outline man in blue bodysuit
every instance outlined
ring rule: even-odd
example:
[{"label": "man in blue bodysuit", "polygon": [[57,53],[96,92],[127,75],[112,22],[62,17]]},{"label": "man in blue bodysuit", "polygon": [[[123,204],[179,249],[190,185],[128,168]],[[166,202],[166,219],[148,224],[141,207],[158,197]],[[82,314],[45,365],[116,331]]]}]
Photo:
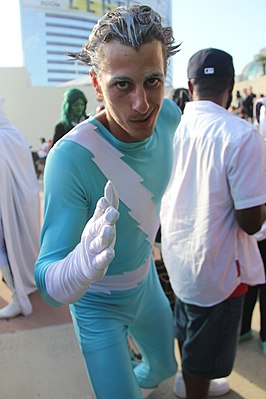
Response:
[{"label": "man in blue bodysuit", "polygon": [[[120,7],[102,17],[95,26],[89,39],[78,54],[69,54],[92,68],[90,72],[97,99],[105,103],[104,110],[78,125],[62,138],[50,151],[45,168],[45,215],[41,238],[41,249],[35,268],[35,278],[39,289],[47,302],[54,306],[68,303],[88,374],[97,399],[142,399],[141,388],[151,388],[175,374],[177,366],[174,354],[174,339],[171,307],[160,285],[153,258],[152,250],[159,223],[160,202],[170,176],[172,164],[172,142],[174,133],[180,120],[181,112],[174,102],[164,98],[164,90],[167,60],[179,50],[173,39],[171,27],[162,27],[161,17],[148,6],[133,6],[129,8]],[[142,353],[142,362],[133,368],[131,364],[127,338],[129,334],[133,337]]]}]

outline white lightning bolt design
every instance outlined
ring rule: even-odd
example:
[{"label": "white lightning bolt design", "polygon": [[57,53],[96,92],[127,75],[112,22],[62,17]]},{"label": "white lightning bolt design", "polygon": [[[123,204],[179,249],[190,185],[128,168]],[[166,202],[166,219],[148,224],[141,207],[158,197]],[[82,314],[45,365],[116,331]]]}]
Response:
[{"label": "white lightning bolt design", "polygon": [[113,183],[117,190],[120,198],[127,206],[131,211],[129,212],[131,217],[136,220],[140,229],[147,235],[147,239],[152,246],[154,239],[154,232],[159,228],[159,219],[156,212],[156,207],[152,197],[152,193],[142,184],[143,180],[140,175],[122,160],[123,154],[95,132],[96,127],[86,121],[71,132],[67,134],[64,138],[78,143],[89,150],[94,156],[94,162],[105,175]]}]

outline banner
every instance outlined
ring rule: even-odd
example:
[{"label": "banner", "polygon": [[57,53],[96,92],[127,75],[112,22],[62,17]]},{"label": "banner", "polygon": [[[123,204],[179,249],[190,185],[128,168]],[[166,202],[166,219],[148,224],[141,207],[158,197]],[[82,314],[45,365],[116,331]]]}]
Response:
[{"label": "banner", "polygon": [[167,5],[169,5],[167,1],[159,0],[146,0],[148,1],[132,0],[21,0],[22,8],[35,9],[39,9],[48,12],[48,11],[53,12],[57,11],[62,12],[82,13],[84,16],[84,12],[89,13],[88,17],[94,17],[98,18],[102,16],[107,12],[114,9],[119,6],[124,6],[128,7],[135,4],[144,4],[149,5],[162,15],[163,17],[167,17],[165,14],[166,10],[165,9]]}]

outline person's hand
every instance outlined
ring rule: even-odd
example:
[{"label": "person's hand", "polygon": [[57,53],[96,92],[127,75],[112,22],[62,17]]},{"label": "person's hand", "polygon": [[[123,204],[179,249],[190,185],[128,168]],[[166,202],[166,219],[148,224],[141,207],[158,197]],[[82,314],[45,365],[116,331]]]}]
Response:
[{"label": "person's hand", "polygon": [[108,181],[104,190],[104,196],[100,198],[97,204],[93,215],[84,228],[81,239],[82,263],[82,268],[83,272],[91,282],[101,279],[105,274],[109,265],[113,259],[115,255],[114,247],[116,239],[116,223],[119,217],[119,212],[117,211],[119,203],[119,197],[111,181]]}]

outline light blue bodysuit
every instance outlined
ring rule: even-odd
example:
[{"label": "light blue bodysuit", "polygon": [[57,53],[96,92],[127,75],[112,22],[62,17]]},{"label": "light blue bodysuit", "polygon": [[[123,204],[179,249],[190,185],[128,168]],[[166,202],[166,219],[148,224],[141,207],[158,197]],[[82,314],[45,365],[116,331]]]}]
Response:
[{"label": "light blue bodysuit", "polygon": [[[160,202],[170,176],[172,164],[172,143],[174,133],[180,120],[181,112],[173,101],[165,99],[152,135],[143,142],[124,143],[118,140],[94,117],[79,124],[53,147],[48,156],[45,171],[45,199],[44,222],[41,237],[41,249],[35,268],[35,278],[39,289],[48,303],[55,306],[61,305],[48,294],[45,278],[46,272],[50,264],[64,258],[79,244],[82,232],[88,220],[92,217],[97,201],[102,195],[107,180],[111,180],[117,191],[120,199],[119,208],[120,216],[116,228],[115,257],[102,280],[92,284],[84,296],[70,307],[75,329],[89,377],[97,399],[142,399],[140,388],[150,388],[176,373],[176,363],[174,353],[174,338],[171,308],[160,284],[153,260],[152,250],[159,223]],[[141,351],[144,360],[133,369],[130,360],[127,339],[128,334],[132,335]]]}]

